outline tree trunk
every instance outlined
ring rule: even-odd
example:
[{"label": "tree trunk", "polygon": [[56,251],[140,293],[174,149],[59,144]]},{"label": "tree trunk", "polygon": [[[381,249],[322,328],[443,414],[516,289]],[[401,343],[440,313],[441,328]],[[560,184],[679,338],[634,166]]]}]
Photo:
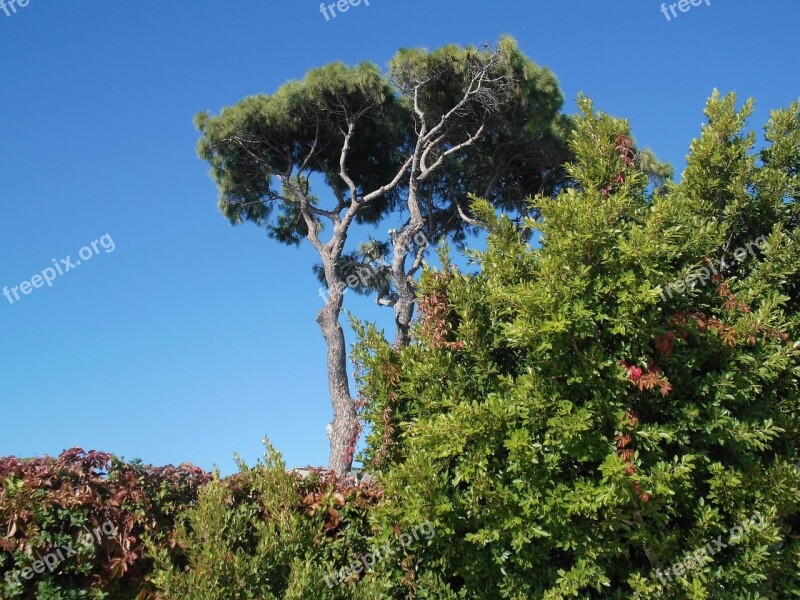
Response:
[{"label": "tree trunk", "polygon": [[340,477],[346,475],[351,469],[357,415],[353,398],[351,397],[347,370],[347,354],[344,332],[339,322],[339,315],[343,302],[342,289],[335,285],[329,286],[329,293],[325,305],[318,313],[317,322],[326,342],[329,392],[334,414],[329,433],[330,451],[328,468]]},{"label": "tree trunk", "polygon": [[418,185],[413,170],[416,166],[415,161],[410,179],[408,202],[410,217],[409,223],[392,239],[393,253],[391,270],[393,279],[399,296],[394,306],[396,331],[394,347],[399,348],[407,346],[410,342],[410,328],[413,317],[416,298],[416,292],[413,277],[406,272],[406,258],[415,235],[423,226],[423,221],[420,211],[417,196]]},{"label": "tree trunk", "polygon": [[407,346],[411,342],[410,329],[413,317],[416,298],[416,294],[412,279],[406,275],[405,266],[407,251],[401,244],[395,244],[392,265],[392,274],[398,294],[397,300],[394,306],[396,331],[395,336],[394,347],[399,348]]}]

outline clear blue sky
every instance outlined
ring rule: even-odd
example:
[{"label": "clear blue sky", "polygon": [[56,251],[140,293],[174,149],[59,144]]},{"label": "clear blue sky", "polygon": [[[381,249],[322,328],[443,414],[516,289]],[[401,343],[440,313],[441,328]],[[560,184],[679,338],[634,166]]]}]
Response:
[{"label": "clear blue sky", "polygon": [[[116,250],[99,254],[12,304],[0,295],[0,455],[56,454],[68,446],[100,449],[157,464],[189,462],[230,472],[236,450],[251,464],[261,452],[261,437],[267,434],[292,466],[327,463],[326,423],[331,419],[324,372],[324,346],[313,317],[320,306],[310,250],[279,247],[253,226],[231,227],[216,211],[216,189],[196,155],[192,115],[201,110],[217,110],[250,94],[273,91],[282,83],[330,61],[385,63],[399,47],[482,43],[510,33],[533,60],[552,69],[560,79],[570,113],[580,90],[595,98],[598,107],[631,120],[638,141],[681,169],[688,145],[699,129],[704,101],[714,87],[758,99],[758,112],[752,124],[760,128],[770,109],[786,105],[800,95],[800,4],[795,0],[713,0],[667,21],[656,0],[372,0],[326,22],[316,0],[147,0],[115,2],[96,0],[33,0],[8,18],[0,8],[0,257],[0,286],[16,286],[69,254],[75,263],[79,249],[109,233]],[[347,296],[346,307],[387,327],[390,315],[379,312],[372,301]]]}]

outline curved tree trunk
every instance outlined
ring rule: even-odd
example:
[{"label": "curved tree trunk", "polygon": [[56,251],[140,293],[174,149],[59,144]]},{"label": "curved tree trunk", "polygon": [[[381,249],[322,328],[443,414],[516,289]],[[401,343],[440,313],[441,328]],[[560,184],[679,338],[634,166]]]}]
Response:
[{"label": "curved tree trunk", "polygon": [[340,287],[331,284],[325,306],[318,312],[317,321],[326,343],[329,392],[334,414],[332,423],[329,429],[330,455],[328,468],[340,477],[346,475],[351,469],[357,415],[353,398],[351,397],[347,370],[347,354],[346,343],[343,329],[339,322],[339,315],[343,302],[343,297]]},{"label": "curved tree trunk", "polygon": [[413,277],[413,268],[410,275],[406,270],[406,258],[410,249],[416,233],[422,229],[424,223],[418,203],[418,184],[414,171],[418,165],[415,159],[409,183],[408,204],[410,215],[409,223],[398,233],[392,239],[393,253],[391,269],[392,275],[397,291],[398,297],[394,307],[396,331],[394,345],[397,349],[406,346],[411,342],[410,331],[416,299],[416,292]]}]

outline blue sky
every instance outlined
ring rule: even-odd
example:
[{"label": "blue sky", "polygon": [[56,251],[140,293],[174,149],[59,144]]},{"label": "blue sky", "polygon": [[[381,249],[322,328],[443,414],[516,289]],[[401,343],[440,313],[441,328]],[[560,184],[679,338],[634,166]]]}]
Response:
[{"label": "blue sky", "polygon": [[[386,63],[399,47],[490,42],[510,33],[533,60],[552,69],[559,78],[571,113],[580,90],[593,97],[599,108],[630,119],[638,141],[681,169],[690,140],[698,134],[704,102],[714,87],[758,99],[753,125],[760,129],[770,110],[800,97],[800,4],[795,0],[712,0],[666,21],[656,0],[483,0],[373,0],[327,21],[315,0],[146,0],[122,2],[34,0],[7,17],[0,7],[0,286],[16,286],[69,255],[74,264],[82,247],[88,260],[11,304],[0,295],[0,455],[51,455],[73,446],[109,451],[155,464],[190,462],[231,472],[234,451],[251,463],[261,454],[261,438],[267,434],[291,466],[327,463],[325,427],[331,416],[324,373],[324,347],[314,319],[320,305],[310,249],[279,247],[253,226],[231,227],[216,211],[216,190],[196,152],[192,116],[201,109],[215,111],[253,93],[272,92],[285,81],[331,61]],[[347,296],[345,307],[388,328],[391,314],[369,300]],[[108,233],[114,252],[91,251],[91,243]]]}]

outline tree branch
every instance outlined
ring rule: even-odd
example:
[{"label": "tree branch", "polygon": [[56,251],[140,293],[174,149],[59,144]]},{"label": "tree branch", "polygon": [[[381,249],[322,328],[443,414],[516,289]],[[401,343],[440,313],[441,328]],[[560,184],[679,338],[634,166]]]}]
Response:
[{"label": "tree branch", "polygon": [[419,181],[425,181],[442,163],[446,157],[474,143],[482,134],[485,128],[485,121],[475,134],[471,136],[465,141],[449,149],[442,154],[433,165],[421,172],[419,177]]}]

